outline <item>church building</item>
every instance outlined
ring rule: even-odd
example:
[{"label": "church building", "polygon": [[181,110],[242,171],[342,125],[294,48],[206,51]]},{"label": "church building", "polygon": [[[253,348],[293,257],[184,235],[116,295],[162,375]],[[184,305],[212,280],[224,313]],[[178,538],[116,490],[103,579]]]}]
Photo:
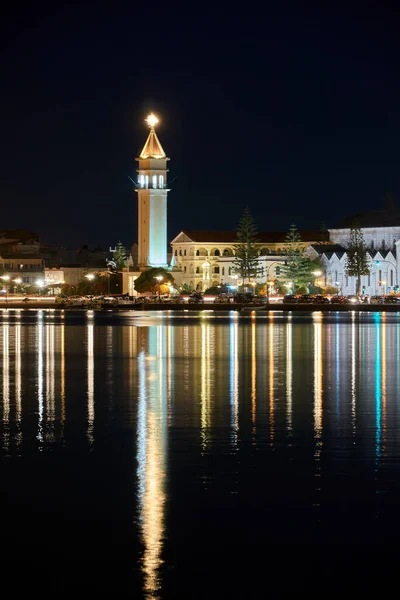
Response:
[{"label": "church building", "polygon": [[[138,164],[136,190],[138,197],[138,264],[140,271],[124,273],[124,290],[135,296],[134,281],[144,269],[155,267],[171,268],[178,287],[184,283],[193,290],[203,291],[212,286],[225,285],[237,286],[241,284],[235,271],[233,263],[237,238],[235,230],[217,231],[213,230],[203,231],[182,230],[171,242],[172,259],[169,265],[167,258],[167,196],[169,190],[167,184],[167,157],[155,131],[158,120],[152,113],[146,120],[151,131],[137,160]],[[325,269],[320,277],[321,285],[335,288],[343,295],[356,294],[357,278],[346,275],[346,252],[350,239],[350,228],[356,219],[359,223],[368,249],[370,274],[361,277],[362,293],[370,295],[383,295],[397,290],[400,280],[400,214],[392,207],[385,210],[359,214],[343,220],[337,227],[323,231],[299,231],[306,256],[312,260],[319,257]],[[260,232],[258,238],[260,270],[258,276],[250,283],[255,285],[279,279],[282,266],[287,259],[284,248],[286,232]]]}]

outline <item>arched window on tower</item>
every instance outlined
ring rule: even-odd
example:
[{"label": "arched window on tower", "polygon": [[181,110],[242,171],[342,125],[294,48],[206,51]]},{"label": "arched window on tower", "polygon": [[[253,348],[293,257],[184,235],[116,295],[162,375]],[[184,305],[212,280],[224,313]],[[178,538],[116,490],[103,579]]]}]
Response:
[{"label": "arched window on tower", "polygon": [[159,188],[162,189],[164,188],[164,177],[165,176],[161,175],[159,177]]},{"label": "arched window on tower", "polygon": [[145,179],[144,175],[140,175],[139,178],[139,183],[140,187],[142,187],[143,188],[145,184]]},{"label": "arched window on tower", "polygon": [[158,176],[154,175],[152,177],[152,186],[153,188],[157,188],[157,177]]},{"label": "arched window on tower", "polygon": [[390,273],[390,286],[393,287],[393,270],[391,270]]},{"label": "arched window on tower", "polygon": [[145,187],[148,188],[149,180],[149,176],[147,175],[145,175]]},{"label": "arched window on tower", "polygon": [[178,252],[175,248],[175,252],[174,253],[176,257],[178,254]]},{"label": "arched window on tower", "polygon": [[184,256],[188,255],[187,254],[187,252],[185,248],[184,250]]}]

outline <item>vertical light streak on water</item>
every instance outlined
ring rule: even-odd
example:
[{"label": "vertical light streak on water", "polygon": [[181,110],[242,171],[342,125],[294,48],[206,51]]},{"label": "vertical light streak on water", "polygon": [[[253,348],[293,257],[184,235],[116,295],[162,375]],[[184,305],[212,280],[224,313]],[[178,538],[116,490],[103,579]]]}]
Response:
[{"label": "vertical light streak on water", "polygon": [[172,379],[173,351],[174,329],[171,327],[170,320],[166,328],[167,342],[167,391],[168,413],[168,427],[172,426],[172,390],[173,388],[172,383]]},{"label": "vertical light streak on water", "polygon": [[15,326],[15,390],[16,412],[16,420],[19,425],[21,423],[22,411],[22,397],[21,374],[21,325],[17,323]]},{"label": "vertical light streak on water", "polygon": [[290,318],[286,325],[286,428],[288,432],[292,432],[292,407],[293,385],[293,349],[292,345],[293,337],[293,328],[290,314]]},{"label": "vertical light streak on water", "polygon": [[335,331],[335,345],[336,343],[335,352],[335,362],[336,384],[336,402],[337,422],[339,421],[340,413],[340,338],[339,334],[340,330],[338,320],[336,320]]},{"label": "vertical light streak on water", "polygon": [[270,445],[272,445],[274,441],[275,412],[274,385],[274,323],[273,318],[270,318],[268,330],[269,340],[269,347],[268,351],[269,363],[269,411]]},{"label": "vertical light streak on water", "polygon": [[[256,340],[256,322],[252,320],[251,331],[251,404],[252,426],[252,433],[254,437],[256,430],[256,414],[257,392],[257,363]],[[253,444],[255,445],[255,440],[253,437]]]},{"label": "vertical light streak on water", "polygon": [[316,479],[315,486],[315,490],[317,493],[314,504],[315,507],[320,507],[321,475],[321,456],[323,443],[322,439],[323,425],[322,388],[322,326],[320,313],[313,313],[314,345],[314,452],[315,470],[314,475]]},{"label": "vertical light streak on water", "polygon": [[230,394],[231,416],[231,440],[234,448],[237,450],[239,425],[238,414],[238,397],[239,393],[238,388],[238,324],[236,320],[231,320],[229,325],[230,335]]},{"label": "vertical light streak on water", "polygon": [[9,418],[10,414],[10,396],[9,373],[9,325],[5,323],[3,325],[3,421],[4,425],[3,446],[4,451],[8,454],[10,445]]},{"label": "vertical light streak on water", "polygon": [[375,316],[376,327],[375,372],[375,409],[376,415],[375,438],[375,444],[376,466],[381,456],[381,353],[380,340],[381,336],[380,329],[381,331],[380,314],[376,313]]},{"label": "vertical light streak on water", "polygon": [[201,324],[201,390],[200,394],[201,408],[201,440],[202,450],[203,454],[207,450],[209,442],[210,418],[210,324],[203,322]]},{"label": "vertical light streak on water", "polygon": [[87,420],[88,424],[87,433],[87,437],[90,445],[92,445],[94,441],[94,424],[95,416],[94,393],[94,324],[89,322],[87,325]]},{"label": "vertical light streak on water", "polygon": [[387,375],[386,370],[387,366],[386,347],[387,342],[386,337],[386,312],[381,314],[382,319],[381,323],[382,341],[381,349],[382,355],[382,376],[381,393],[382,403],[381,401],[382,409],[381,419],[382,443],[382,454],[385,454],[386,446],[386,398],[387,400],[386,387]]},{"label": "vertical light streak on water", "polygon": [[190,385],[190,380],[189,357],[189,329],[186,325],[183,329],[183,360],[184,358],[183,367],[183,382],[184,398],[186,401],[189,397]]},{"label": "vertical light streak on water", "polygon": [[43,442],[43,411],[44,413],[43,394],[44,381],[43,372],[43,359],[44,347],[43,340],[44,336],[43,323],[43,315],[42,310],[39,310],[37,315],[38,319],[37,328],[37,379],[38,401],[38,425],[37,438],[39,442]]},{"label": "vertical light streak on water", "polygon": [[47,324],[45,328],[46,334],[46,365],[45,369],[46,373],[46,441],[54,441],[55,400],[55,396],[54,392],[55,386],[54,354],[55,350],[54,343],[54,324]]},{"label": "vertical light streak on water", "polygon": [[139,520],[141,527],[144,549],[142,563],[142,567],[144,579],[144,594],[146,598],[159,598],[160,582],[159,570],[162,563],[163,540],[165,525],[165,505],[166,497],[165,488],[167,455],[167,403],[164,370],[162,364],[165,359],[163,355],[163,327],[149,328],[150,346],[155,333],[157,348],[152,356],[156,360],[146,360],[143,351],[138,357],[139,379],[138,428],[138,468],[137,472],[139,484]]},{"label": "vertical light streak on water", "polygon": [[114,391],[114,376],[113,369],[114,365],[113,360],[113,326],[106,326],[106,354],[107,360],[106,373],[106,377],[107,395],[111,406],[113,405]]},{"label": "vertical light streak on water", "polygon": [[65,327],[63,322],[60,327],[60,385],[61,407],[61,436],[63,439],[63,433],[65,422],[66,415],[65,400]]},{"label": "vertical light streak on water", "polygon": [[351,419],[352,433],[354,438],[356,432],[356,394],[357,396],[356,387],[356,333],[355,312],[352,312],[351,337]]}]

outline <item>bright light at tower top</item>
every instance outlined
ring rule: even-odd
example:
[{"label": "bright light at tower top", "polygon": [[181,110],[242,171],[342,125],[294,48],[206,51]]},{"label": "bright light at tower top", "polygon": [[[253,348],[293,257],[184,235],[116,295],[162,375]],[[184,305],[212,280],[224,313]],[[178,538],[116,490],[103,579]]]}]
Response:
[{"label": "bright light at tower top", "polygon": [[149,127],[153,129],[155,126],[159,121],[157,117],[152,113],[145,119],[145,120]]}]

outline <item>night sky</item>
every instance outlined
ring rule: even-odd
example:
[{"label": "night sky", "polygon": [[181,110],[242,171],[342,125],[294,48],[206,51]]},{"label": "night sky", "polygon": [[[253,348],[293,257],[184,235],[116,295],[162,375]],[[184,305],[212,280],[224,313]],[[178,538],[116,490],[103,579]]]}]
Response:
[{"label": "night sky", "polygon": [[170,240],[182,229],[234,229],[247,203],[250,207],[260,230],[286,230],[293,221],[301,229],[319,228],[324,221],[329,227],[353,211],[383,207],[385,191],[392,190],[400,199],[399,148],[400,138],[399,13],[385,2],[348,3],[346,7],[306,8],[299,2],[279,2],[274,6],[241,3],[241,13],[220,10],[211,4],[187,3],[187,12],[180,12],[172,3],[82,4],[79,10],[33,3],[30,9],[17,4],[12,15],[1,18],[1,117],[0,189],[2,211],[0,229],[24,228],[39,232],[43,242],[74,246],[102,244],[109,247],[121,239],[126,246],[137,240],[137,200],[128,176],[135,178],[135,160],[149,133],[144,120],[150,110],[159,116],[158,136],[170,160],[168,211],[168,236]]}]

